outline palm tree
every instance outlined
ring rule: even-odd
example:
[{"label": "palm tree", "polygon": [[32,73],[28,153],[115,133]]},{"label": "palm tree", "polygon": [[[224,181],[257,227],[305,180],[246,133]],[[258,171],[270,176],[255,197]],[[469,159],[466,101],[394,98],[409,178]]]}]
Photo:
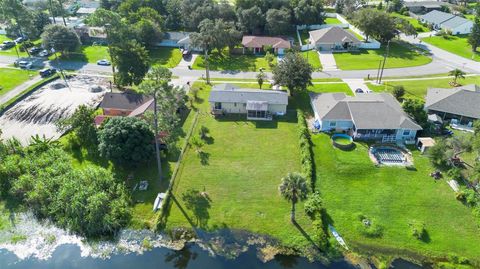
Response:
[{"label": "palm tree", "polygon": [[291,219],[292,223],[295,223],[295,204],[300,200],[306,199],[307,194],[308,190],[305,178],[301,174],[297,173],[289,173],[286,177],[282,178],[282,182],[279,187],[280,194],[287,200],[292,203],[291,215]]},{"label": "palm tree", "polygon": [[454,69],[449,72],[449,75],[454,77],[453,79],[453,83],[456,84],[457,84],[457,79],[460,78],[464,79],[465,77],[466,72],[465,74],[465,72],[459,69]]},{"label": "palm tree", "polygon": [[262,89],[262,86],[264,82],[267,78],[266,74],[262,71],[264,70],[260,70],[260,74],[259,72],[256,77],[257,79],[257,81],[259,85],[260,89]]}]

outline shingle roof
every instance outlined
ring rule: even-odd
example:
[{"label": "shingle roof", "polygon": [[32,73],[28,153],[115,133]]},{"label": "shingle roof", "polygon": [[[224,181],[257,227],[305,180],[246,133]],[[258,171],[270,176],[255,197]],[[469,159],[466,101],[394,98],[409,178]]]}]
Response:
[{"label": "shingle roof", "polygon": [[451,89],[435,88],[430,88],[427,92],[425,108],[431,110],[449,113],[473,118],[480,119],[480,87],[476,85],[473,84]]},{"label": "shingle roof", "polygon": [[188,32],[165,32],[163,38],[165,40],[170,40],[177,41],[177,42],[186,38],[189,38],[190,33]]},{"label": "shingle roof", "polygon": [[420,17],[428,23],[434,24],[438,24],[439,25],[446,21],[455,17],[455,15],[448,13],[443,12],[436,10],[434,10]]},{"label": "shingle roof", "polygon": [[210,93],[209,102],[239,103],[246,103],[249,101],[261,101],[268,102],[268,104],[275,104],[288,105],[288,93],[283,91],[267,90],[249,89],[239,88],[230,84],[220,84],[213,87]]},{"label": "shingle roof", "polygon": [[357,129],[400,129],[421,130],[422,128],[411,119],[407,115],[392,95],[384,93],[376,94],[375,93],[363,94],[353,97],[347,96],[342,93],[324,93],[320,94],[310,94],[312,104],[316,113],[321,120],[351,120]]},{"label": "shingle roof", "polygon": [[101,108],[109,108],[127,110],[134,110],[142,105],[152,99],[152,97],[139,94],[131,93],[106,93],[100,105]]},{"label": "shingle roof", "polygon": [[242,44],[244,47],[251,48],[260,48],[266,46],[271,46],[274,48],[288,49],[291,48],[291,42],[287,39],[283,37],[258,36],[243,36],[242,40]]},{"label": "shingle roof", "polygon": [[309,33],[311,38],[315,44],[326,44],[346,42],[346,41],[356,43],[362,42],[353,34],[337,26],[333,26],[335,27],[330,27],[322,29],[311,31]]},{"label": "shingle roof", "polygon": [[470,20],[457,16],[454,17],[442,23],[442,26],[445,27],[452,28],[452,29],[460,26],[466,24],[471,24],[473,28],[473,22]]}]

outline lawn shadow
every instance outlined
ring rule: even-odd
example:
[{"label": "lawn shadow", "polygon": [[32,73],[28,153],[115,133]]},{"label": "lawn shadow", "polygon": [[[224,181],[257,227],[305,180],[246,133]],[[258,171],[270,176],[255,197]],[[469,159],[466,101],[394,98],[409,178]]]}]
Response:
[{"label": "lawn shadow", "polygon": [[[190,218],[185,210],[180,204],[176,198],[176,196],[172,193],[170,193],[171,199],[174,203],[179,209],[185,218],[191,226],[195,232],[196,234],[196,229],[197,227],[193,222],[191,218]],[[171,206],[169,211],[168,209],[169,212],[171,210]],[[167,215],[166,220],[168,217]]]},{"label": "lawn shadow", "polygon": [[283,268],[295,268],[298,264],[298,258],[297,256],[285,255],[275,255],[275,256],[274,260]]},{"label": "lawn shadow", "polygon": [[255,123],[255,127],[259,129],[277,129],[278,127],[278,122],[276,120],[272,120],[270,121],[254,121]]},{"label": "lawn shadow", "polygon": [[200,160],[201,165],[205,166],[209,165],[209,163],[210,153],[202,151],[198,153],[198,156]]},{"label": "lawn shadow", "polygon": [[192,212],[196,219],[196,227],[199,227],[203,229],[207,228],[208,221],[210,217],[208,210],[211,208],[211,204],[212,200],[210,198],[208,194],[205,190],[201,192],[197,190],[193,189],[189,189],[182,193],[182,199],[184,203],[186,208]]},{"label": "lawn shadow", "polygon": [[315,242],[306,232],[294,219],[293,223],[294,225],[305,238],[318,250],[321,251],[321,249]]}]

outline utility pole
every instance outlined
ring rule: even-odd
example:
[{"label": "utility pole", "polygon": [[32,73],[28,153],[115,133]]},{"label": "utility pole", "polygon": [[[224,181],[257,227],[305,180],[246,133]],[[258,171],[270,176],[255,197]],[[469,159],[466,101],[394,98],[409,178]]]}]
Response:
[{"label": "utility pole", "polygon": [[116,85],[115,76],[115,68],[113,59],[114,59],[112,52],[111,47],[110,33],[109,30],[111,26],[111,24],[107,23],[106,25],[105,23],[105,28],[107,39],[108,52],[109,52],[111,63],[113,78],[113,84]]},{"label": "utility pole", "polygon": [[381,59],[379,62],[378,70],[377,68],[376,82],[378,85],[379,81],[379,75],[381,67],[382,61]]},{"label": "utility pole", "polygon": [[209,68],[208,51],[208,47],[206,47],[205,50],[205,62],[206,72],[206,76],[207,84],[210,84],[210,77]]},{"label": "utility pole", "polygon": [[386,60],[388,56],[390,43],[390,39],[387,44],[387,46],[386,51],[384,55],[384,59],[380,75],[379,82],[378,84],[380,84],[382,80],[383,74],[383,70],[384,72]]},{"label": "utility pole", "polygon": [[155,89],[154,94],[154,118],[155,138],[155,144],[156,154],[158,173],[159,180],[161,183],[162,179],[162,172],[161,161],[159,145],[159,140],[158,142],[159,136],[158,126],[157,97],[157,90],[159,89]]},{"label": "utility pole", "polygon": [[53,23],[56,24],[56,20],[54,15],[53,10],[52,0],[49,0],[50,12],[51,15],[53,20]]}]

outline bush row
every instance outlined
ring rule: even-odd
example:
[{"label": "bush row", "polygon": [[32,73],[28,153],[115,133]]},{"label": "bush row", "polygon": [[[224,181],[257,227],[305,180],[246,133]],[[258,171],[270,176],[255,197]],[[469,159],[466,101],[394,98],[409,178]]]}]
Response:
[{"label": "bush row", "polygon": [[314,229],[314,237],[313,235],[314,242],[316,242],[319,249],[326,250],[328,246],[328,238],[327,227],[324,222],[324,215],[325,209],[324,209],[322,200],[318,192],[314,192],[309,194],[304,204],[304,208],[305,212],[309,217],[312,221],[312,225]]},{"label": "bush row", "polygon": [[299,136],[299,140],[302,169],[303,174],[309,183],[311,190],[315,190],[315,185],[313,167],[313,156],[311,140],[310,134],[307,125],[304,113],[300,110],[297,110],[297,115]]}]

